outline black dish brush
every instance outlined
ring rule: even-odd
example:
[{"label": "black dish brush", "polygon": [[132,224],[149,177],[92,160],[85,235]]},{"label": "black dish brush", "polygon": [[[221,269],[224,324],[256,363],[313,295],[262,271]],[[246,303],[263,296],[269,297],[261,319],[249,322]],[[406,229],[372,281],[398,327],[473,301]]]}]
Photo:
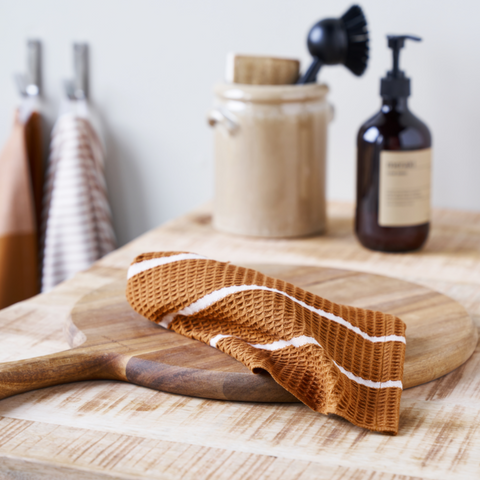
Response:
[{"label": "black dish brush", "polygon": [[319,69],[324,65],[331,65],[344,64],[354,75],[361,76],[364,72],[368,64],[369,42],[367,24],[363,11],[358,5],[353,5],[340,19],[324,19],[315,24],[309,32],[307,43],[309,51],[314,58],[313,62],[307,71],[297,83],[302,84],[315,82]]}]

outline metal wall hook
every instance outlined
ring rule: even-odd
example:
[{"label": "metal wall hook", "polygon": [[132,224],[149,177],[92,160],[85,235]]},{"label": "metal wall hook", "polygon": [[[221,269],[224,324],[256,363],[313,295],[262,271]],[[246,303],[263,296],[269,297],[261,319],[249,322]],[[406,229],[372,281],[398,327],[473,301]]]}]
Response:
[{"label": "metal wall hook", "polygon": [[83,100],[88,98],[89,63],[89,47],[87,43],[73,43],[74,65],[74,76],[73,80],[65,80],[64,84],[67,97],[72,100]]},{"label": "metal wall hook", "polygon": [[15,74],[15,80],[21,95],[25,97],[31,96],[29,97],[39,96],[41,92],[41,44],[40,40],[27,40],[27,74]]}]

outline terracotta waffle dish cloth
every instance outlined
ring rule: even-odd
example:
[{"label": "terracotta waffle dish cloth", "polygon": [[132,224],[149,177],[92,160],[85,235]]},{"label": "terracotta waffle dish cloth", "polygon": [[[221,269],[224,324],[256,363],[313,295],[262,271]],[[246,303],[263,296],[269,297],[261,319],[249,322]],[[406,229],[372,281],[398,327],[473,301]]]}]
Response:
[{"label": "terracotta waffle dish cloth", "polygon": [[336,304],[284,281],[269,277],[254,270],[208,259],[197,254],[177,252],[144,253],[137,257],[129,269],[126,296],[132,307],[142,315],[160,325],[190,338],[199,340],[226,353],[244,364],[254,373],[267,371],[274,380],[314,411],[325,414],[333,413],[343,417],[354,424],[375,431],[397,435],[405,353],[405,324],[398,318],[389,314]]}]

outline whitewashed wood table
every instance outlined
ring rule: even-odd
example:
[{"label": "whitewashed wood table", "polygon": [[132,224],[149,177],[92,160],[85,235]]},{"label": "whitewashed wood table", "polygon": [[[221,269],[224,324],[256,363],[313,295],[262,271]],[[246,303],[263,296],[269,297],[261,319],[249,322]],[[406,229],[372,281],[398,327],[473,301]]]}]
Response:
[{"label": "whitewashed wood table", "polygon": [[[403,392],[399,436],[391,437],[362,430],[337,417],[317,414],[300,404],[262,404],[226,402],[173,395],[127,384],[104,381],[75,383],[23,394],[0,401],[0,478],[91,479],[113,478],[278,479],[397,479],[401,478],[450,479],[480,479],[480,350],[479,346],[468,362],[447,376]],[[215,232],[211,226],[209,208],[205,207],[153,230],[101,260],[91,269],[62,284],[52,292],[15,305],[0,312],[0,361],[9,361],[51,353],[67,349],[62,328],[74,304],[85,294],[125,275],[126,268],[138,253],[155,250],[186,250],[237,263],[281,263],[335,267],[384,274],[419,283],[451,296],[463,305],[480,328],[480,213],[453,211],[434,211],[432,235],[425,249],[418,253],[389,255],[365,250],[355,240],[352,231],[352,205],[335,203],[329,205],[329,232],[324,236],[292,240],[249,239]]]}]

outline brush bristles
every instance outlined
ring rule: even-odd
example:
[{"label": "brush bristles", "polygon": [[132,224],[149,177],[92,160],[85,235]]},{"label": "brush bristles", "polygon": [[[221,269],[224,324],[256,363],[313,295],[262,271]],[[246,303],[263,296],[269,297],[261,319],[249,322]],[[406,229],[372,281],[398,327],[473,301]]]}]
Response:
[{"label": "brush bristles", "polygon": [[368,63],[369,53],[369,42],[366,18],[362,10],[358,5],[353,5],[341,18],[346,30],[348,42],[348,46],[345,65],[351,72],[358,76],[362,75],[366,69]]}]

